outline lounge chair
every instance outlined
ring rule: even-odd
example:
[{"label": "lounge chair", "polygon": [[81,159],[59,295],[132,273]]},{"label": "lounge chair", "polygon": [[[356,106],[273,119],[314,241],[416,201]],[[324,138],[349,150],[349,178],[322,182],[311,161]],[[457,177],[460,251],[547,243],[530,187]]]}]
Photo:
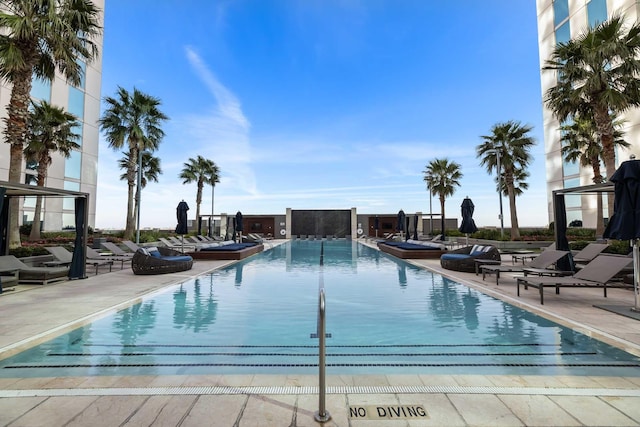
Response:
[{"label": "lounge chair", "polygon": [[178,251],[169,248],[157,247],[149,247],[147,248],[141,248],[135,253],[131,264],[134,274],[139,275],[149,275],[171,273],[185,271],[191,269],[193,264],[193,258]]},{"label": "lounge chair", "polygon": [[575,263],[585,264],[590,262],[607,248],[610,244],[590,243],[579,251],[572,255]]},{"label": "lounge chair", "polygon": [[157,239],[168,248],[171,249],[178,249],[182,250],[183,247],[191,250],[195,248],[197,244],[193,243],[185,242],[184,244],[180,241],[177,242],[173,240],[174,238],[171,240],[166,239],[168,238],[163,238],[161,237]]},{"label": "lounge chair", "polygon": [[[63,247],[59,246],[49,246],[44,248],[57,259],[54,263],[68,267],[72,260],[73,254]],[[100,266],[109,265],[109,272],[112,269],[113,261],[105,259],[90,259],[86,258],[85,262],[87,266],[94,266],[96,269],[96,275],[98,274],[98,270]]]},{"label": "lounge chair", "polygon": [[444,254],[440,257],[440,263],[443,268],[450,270],[465,272],[475,272],[475,259],[500,261],[501,257],[500,253],[496,247],[492,245],[474,245],[455,250],[454,250]]},{"label": "lounge chair", "polygon": [[69,268],[64,266],[50,267],[33,267],[27,265],[14,256],[10,255],[0,256],[0,272],[9,274],[7,276],[3,275],[2,279],[4,283],[12,282],[38,284],[44,285],[56,281],[65,280],[68,278]]},{"label": "lounge chair", "polygon": [[254,233],[249,233],[245,236],[245,240],[249,241],[247,242],[263,243],[264,239],[260,236]]},{"label": "lounge chair", "polygon": [[630,286],[622,281],[614,283],[609,283],[611,280],[633,261],[631,258],[612,255],[601,254],[596,257],[576,273],[570,277],[517,277],[517,295],[520,296],[520,285],[523,285],[526,290],[529,286],[539,288],[540,298],[540,303],[544,305],[543,290],[546,287],[554,287],[557,295],[561,287],[594,288],[603,288],[604,292],[604,297],[607,297],[607,288],[625,288]]},{"label": "lounge chair", "polygon": [[[479,268],[481,270],[483,280],[485,280],[486,274],[495,274],[496,280],[496,285],[499,285],[500,272],[522,272],[541,275],[548,274],[553,274],[558,275],[563,273],[561,271],[548,269],[554,264],[569,253],[568,251],[561,251],[548,249],[542,252],[535,258],[528,263],[521,265],[480,265]],[[565,274],[572,274],[570,272]]]},{"label": "lounge chair", "polygon": [[133,242],[129,240],[123,240],[122,243],[125,246],[129,249],[134,253],[139,249],[140,249],[140,246]]},{"label": "lounge chair", "polygon": [[134,253],[135,252],[126,252],[121,248],[117,245],[111,242],[102,242],[101,245],[106,249],[110,251],[113,255],[120,256],[132,257]]},{"label": "lounge chair", "polygon": [[113,262],[121,262],[121,269],[125,268],[124,267],[124,263],[132,261],[132,257],[128,256],[124,256],[108,254],[103,254],[99,252],[88,246],[86,248],[87,257],[87,261],[98,260],[98,261],[105,260],[109,260]]}]

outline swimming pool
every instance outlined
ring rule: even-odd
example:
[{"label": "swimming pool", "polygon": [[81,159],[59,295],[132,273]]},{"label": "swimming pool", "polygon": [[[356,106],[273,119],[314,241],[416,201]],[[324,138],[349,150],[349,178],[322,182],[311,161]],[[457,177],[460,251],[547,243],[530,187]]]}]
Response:
[{"label": "swimming pool", "polygon": [[[318,291],[322,282],[326,291],[327,323],[327,374],[483,374],[640,376],[640,361],[634,356],[481,293],[436,274],[352,241],[334,240],[330,241],[295,241],[284,244],[228,267],[169,288],[125,309],[0,362],[0,377],[115,375],[274,374],[317,374],[317,339],[312,337],[317,331]],[[320,266],[321,246],[324,264]]]}]

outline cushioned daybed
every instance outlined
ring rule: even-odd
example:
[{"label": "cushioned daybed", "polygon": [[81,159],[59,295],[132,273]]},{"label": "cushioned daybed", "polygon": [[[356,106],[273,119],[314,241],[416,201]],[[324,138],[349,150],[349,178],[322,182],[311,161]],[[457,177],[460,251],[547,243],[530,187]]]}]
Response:
[{"label": "cushioned daybed", "polygon": [[131,262],[133,273],[139,275],[146,275],[170,273],[183,271],[191,269],[193,264],[193,258],[178,251],[172,249],[161,247],[149,247],[147,248],[141,248],[136,251]]},{"label": "cushioned daybed", "polygon": [[196,251],[190,252],[187,254],[195,259],[206,260],[240,260],[260,252],[264,249],[264,245],[260,243],[249,242],[241,243],[236,243],[232,241],[226,241],[224,242],[215,242],[208,244],[204,244],[199,246]]},{"label": "cushioned daybed", "polygon": [[451,270],[465,272],[475,272],[475,260],[479,259],[484,260],[491,260],[500,261],[501,257],[500,253],[496,247],[491,245],[474,245],[458,249],[442,255],[440,259],[441,266],[446,269]]},{"label": "cushioned daybed", "polygon": [[378,242],[378,248],[384,252],[403,259],[435,259],[440,258],[441,255],[447,252],[445,246],[438,243],[426,241],[421,241],[409,240],[405,242],[387,241],[382,241]]}]

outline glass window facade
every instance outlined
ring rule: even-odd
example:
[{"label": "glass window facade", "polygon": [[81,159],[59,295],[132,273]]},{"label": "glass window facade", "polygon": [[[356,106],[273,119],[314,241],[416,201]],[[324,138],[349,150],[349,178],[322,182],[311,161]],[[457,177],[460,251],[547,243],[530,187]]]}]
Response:
[{"label": "glass window facade", "polygon": [[569,162],[563,161],[563,176],[567,177],[573,175],[578,175],[580,171],[579,166],[579,162]]},{"label": "glass window facade", "polygon": [[556,29],[555,33],[556,39],[556,43],[564,43],[568,42],[571,38],[570,25],[569,21],[566,21],[565,23]]},{"label": "glass window facade", "polygon": [[77,134],[78,136],[75,141],[79,146],[82,146],[83,136],[83,123],[80,123],[72,129],[73,133]]},{"label": "glass window facade", "polygon": [[564,21],[569,18],[569,9],[568,0],[554,0],[553,4],[554,14],[554,26],[557,27]]},{"label": "glass window facade", "polygon": [[63,229],[75,229],[75,214],[73,213],[63,213],[62,216],[62,225]]},{"label": "glass window facade", "polygon": [[590,27],[595,27],[602,22],[606,21],[607,17],[607,9],[606,0],[591,0],[587,5],[587,15],[588,23]]},{"label": "glass window facade", "polygon": [[83,120],[84,116],[84,92],[74,87],[69,87],[68,105],[67,110],[70,113],[74,115],[81,121]]},{"label": "glass window facade", "polygon": [[[581,195],[571,194],[566,194],[565,197],[565,204],[567,209],[574,208],[581,208]],[[577,176],[576,178],[564,179],[564,188],[572,188],[581,186],[580,180]]]},{"label": "glass window facade", "polygon": [[66,159],[65,164],[65,178],[77,179],[78,181],[81,177],[81,161],[82,157],[81,152],[73,150],[70,154],[70,157]]},{"label": "glass window facade", "polygon": [[[75,202],[73,197],[65,197],[63,200],[63,210],[70,210],[75,211]],[[64,189],[71,191],[80,191],[80,183],[76,182],[68,181],[64,181]]]},{"label": "glass window facade", "polygon": [[51,99],[51,82],[39,79],[34,77],[32,81],[31,96],[36,99],[48,102],[50,103]]},{"label": "glass window facade", "polygon": [[81,72],[80,82],[78,87],[83,88],[84,90],[85,86],[86,64],[84,61],[78,60],[78,64],[79,64],[82,71]]}]

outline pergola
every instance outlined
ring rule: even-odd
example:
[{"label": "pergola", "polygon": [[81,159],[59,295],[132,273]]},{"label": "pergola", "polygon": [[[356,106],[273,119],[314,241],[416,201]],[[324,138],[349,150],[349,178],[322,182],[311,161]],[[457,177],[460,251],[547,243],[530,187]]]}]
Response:
[{"label": "pergola", "polygon": [[74,243],[74,248],[72,262],[69,269],[69,279],[75,279],[86,278],[86,245],[88,233],[88,209],[87,209],[89,194],[75,191],[36,186],[0,181],[0,254],[7,255],[9,251],[8,243],[9,205],[9,201],[13,198],[28,196],[41,196],[47,198],[55,197],[70,198],[74,198],[75,204],[75,229],[76,235]]},{"label": "pergola", "polygon": [[[610,182],[606,183],[559,189],[552,192],[553,198],[553,203],[555,227],[554,226],[555,234],[556,249],[561,250],[569,250],[569,244],[566,235],[567,225],[565,195],[587,195],[591,194],[598,195],[604,193],[614,193],[615,189],[614,183]],[[569,266],[562,266],[562,268],[569,269]]]}]

